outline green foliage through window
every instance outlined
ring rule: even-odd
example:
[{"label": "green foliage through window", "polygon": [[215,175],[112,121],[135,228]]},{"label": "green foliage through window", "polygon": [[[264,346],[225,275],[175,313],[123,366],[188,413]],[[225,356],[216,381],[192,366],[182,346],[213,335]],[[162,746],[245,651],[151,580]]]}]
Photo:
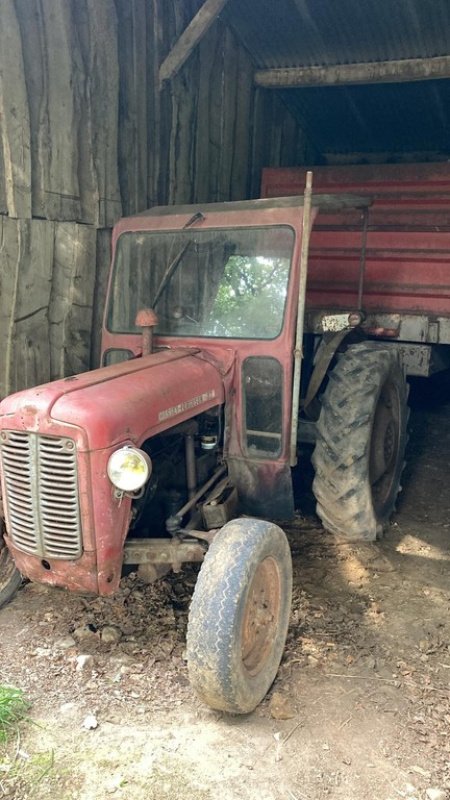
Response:
[{"label": "green foliage through window", "polygon": [[261,256],[246,257],[237,255],[229,257],[211,314],[228,336],[241,336],[248,324],[248,316],[251,312],[252,327],[257,330],[260,338],[272,338],[279,332],[283,313],[289,263],[284,258],[268,258]]}]

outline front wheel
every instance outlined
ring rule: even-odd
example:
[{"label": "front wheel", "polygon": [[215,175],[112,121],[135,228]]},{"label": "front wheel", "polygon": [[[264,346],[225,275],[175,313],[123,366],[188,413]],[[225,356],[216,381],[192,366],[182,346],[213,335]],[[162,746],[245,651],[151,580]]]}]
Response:
[{"label": "front wheel", "polygon": [[317,427],[317,439],[313,459],[315,474],[313,489],[317,502],[317,513],[326,529],[344,539],[373,541],[381,534],[393,511],[399,490],[407,437],[408,408],[407,403],[407,386],[397,351],[392,347],[372,346],[366,343],[350,347],[340,357],[331,375],[322,400],[322,408]]},{"label": "front wheel", "polygon": [[196,585],[190,610],[187,637],[187,658],[190,681],[200,698],[213,709],[239,714],[252,712],[266,694],[274,680],[282,657],[288,628],[292,590],[292,565],[289,545],[285,534],[278,526],[262,520],[244,518],[227,523],[218,534],[205,557]]},{"label": "front wheel", "polygon": [[0,608],[11,600],[20,586],[22,581],[21,575],[16,568],[13,560],[4,540],[2,533],[0,528]]}]

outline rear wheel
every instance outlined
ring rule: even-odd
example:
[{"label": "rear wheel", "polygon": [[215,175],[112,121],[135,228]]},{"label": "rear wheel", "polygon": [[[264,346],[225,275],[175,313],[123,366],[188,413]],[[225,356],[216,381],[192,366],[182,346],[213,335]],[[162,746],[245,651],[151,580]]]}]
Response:
[{"label": "rear wheel", "polygon": [[398,355],[394,348],[371,347],[368,343],[351,347],[342,355],[330,376],[322,401],[322,408],[317,427],[317,439],[312,461],[316,471],[313,488],[317,503],[317,512],[327,530],[345,539],[371,541],[381,534],[393,511],[399,490],[407,437],[407,385]]},{"label": "rear wheel", "polygon": [[251,712],[265,696],[275,678],[282,656],[288,628],[292,589],[292,565],[289,545],[283,531],[276,525],[257,519],[238,519],[225,525],[214,540],[206,556],[197,581],[189,616],[187,643],[187,655],[190,681],[200,698],[212,708],[238,714]]},{"label": "rear wheel", "polygon": [[15,566],[12,558],[4,540],[3,535],[0,528],[0,608],[12,599],[20,586],[22,581],[21,576]]}]

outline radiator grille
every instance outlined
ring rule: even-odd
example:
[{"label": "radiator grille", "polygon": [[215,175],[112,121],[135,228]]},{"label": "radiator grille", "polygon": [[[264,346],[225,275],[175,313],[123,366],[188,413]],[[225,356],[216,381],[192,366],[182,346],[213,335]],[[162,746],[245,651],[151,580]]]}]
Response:
[{"label": "radiator grille", "polygon": [[65,437],[59,438],[19,431],[2,431],[0,439],[0,451],[5,490],[5,501],[9,519],[9,534],[14,545],[22,551],[46,559],[65,559],[74,560],[80,557],[82,550],[78,490],[76,450],[74,441]]}]

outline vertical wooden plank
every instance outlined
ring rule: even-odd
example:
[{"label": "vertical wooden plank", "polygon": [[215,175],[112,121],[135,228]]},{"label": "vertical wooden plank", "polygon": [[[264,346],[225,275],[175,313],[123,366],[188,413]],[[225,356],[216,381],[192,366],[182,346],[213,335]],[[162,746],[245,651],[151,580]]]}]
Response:
[{"label": "vertical wooden plank", "polygon": [[[91,137],[90,146],[98,195],[98,213],[94,223],[99,227],[111,227],[122,214],[118,169],[118,133],[119,67],[117,33],[117,21],[114,0],[85,0],[89,29],[89,49],[82,51],[87,83],[87,112],[90,122]],[[74,8],[75,18],[79,0],[75,0]],[[81,199],[85,201],[84,192]],[[134,53],[129,53],[131,59]],[[141,89],[145,92],[145,86]]]},{"label": "vertical wooden plank", "polygon": [[[50,327],[50,358],[52,379],[86,371],[90,366],[90,341],[92,326],[95,277],[96,245],[96,229],[90,226],[67,222],[56,222],[55,227],[54,262],[52,280],[52,288],[48,312]],[[90,270],[86,269],[86,265],[91,265]]]},{"label": "vertical wooden plank", "polygon": [[147,208],[147,42],[146,38],[147,24],[147,8],[145,0],[130,0],[126,4],[116,0],[118,23],[118,51],[120,71],[119,112],[119,167],[121,191],[125,214],[132,214]]},{"label": "vertical wooden plank", "polygon": [[97,134],[93,109],[100,88],[97,84],[96,76],[92,71],[92,48],[98,48],[87,0],[69,0],[71,11],[71,25],[76,46],[73,53],[73,67],[75,74],[76,93],[79,98],[79,117],[77,121],[76,139],[77,143],[77,172],[80,189],[80,215],[72,221],[81,221],[87,224],[99,225],[101,216],[100,201],[100,190],[99,177],[95,157],[96,138]]},{"label": "vertical wooden plank", "polygon": [[238,72],[238,55],[236,43],[234,38],[225,26],[216,23],[218,31],[223,43],[222,80],[221,134],[221,143],[218,181],[217,200],[222,201],[230,200],[231,194],[232,169],[234,150],[242,144],[236,140],[236,97],[240,91]]},{"label": "vertical wooden plank", "polygon": [[49,216],[46,190],[49,185],[50,137],[48,109],[48,71],[46,51],[44,22],[40,0],[32,4],[27,0],[15,0],[15,4],[22,38],[24,67],[30,116],[31,156],[32,213],[34,217],[45,218]]},{"label": "vertical wooden plank", "polygon": [[[168,154],[169,160],[168,164],[169,172],[168,201],[171,204],[178,202],[183,190],[178,184],[182,173],[182,165],[179,161],[185,157],[185,151],[181,156],[181,147],[180,142],[183,138],[184,131],[179,131],[183,124],[179,116],[183,114],[183,103],[190,102],[184,90],[184,74],[176,76],[174,80],[169,82],[170,102],[170,108],[167,109],[170,116],[169,128],[169,150]],[[186,8],[182,6],[180,0],[176,0],[173,4],[173,29],[169,40],[171,44],[178,39],[184,27]],[[184,140],[185,150],[188,142]]]},{"label": "vertical wooden plank", "polygon": [[277,97],[274,92],[268,92],[266,97],[267,101],[267,126],[270,131],[270,135],[269,166],[279,166],[280,162],[282,146],[282,133],[285,120],[284,110],[280,109],[279,102]]},{"label": "vertical wooden plank", "polygon": [[56,3],[51,0],[40,0],[44,36],[43,40],[47,93],[43,99],[49,124],[48,139],[45,150],[48,155],[48,182],[44,187],[47,216],[51,219],[66,220],[81,220],[80,190],[78,176],[78,141],[77,137],[81,104],[78,71],[73,69],[74,60],[77,56],[70,6],[68,2]]},{"label": "vertical wooden plank", "polygon": [[54,225],[50,222],[37,220],[14,220],[0,216],[0,259],[2,266],[0,273],[0,329],[2,340],[0,351],[0,396],[50,380],[50,357],[48,311],[51,287],[53,252]]},{"label": "vertical wooden plank", "polygon": [[31,218],[31,170],[30,147],[30,126],[28,102],[25,80],[21,37],[15,9],[12,0],[2,0],[1,6],[0,35],[0,142],[2,150],[2,164],[3,188],[0,194],[5,197],[8,216],[16,218]]},{"label": "vertical wooden plank", "polygon": [[209,109],[210,83],[211,71],[217,68],[214,61],[215,55],[215,37],[213,28],[201,42],[198,49],[199,68],[195,90],[197,95],[194,142],[193,180],[194,186],[194,195],[196,202],[203,203],[211,200],[209,181],[211,169],[210,126],[211,117]]},{"label": "vertical wooden plank", "polygon": [[266,110],[266,93],[259,88],[253,91],[253,120],[251,174],[251,189],[250,194],[251,198],[256,198],[260,196],[261,171],[263,166],[267,166],[265,134],[267,135],[266,127],[267,123]]},{"label": "vertical wooden plank", "polygon": [[[175,135],[173,118],[176,107],[176,99],[172,100],[172,85],[169,81],[166,86],[159,92],[159,63],[156,79],[155,92],[158,93],[160,121],[158,147],[159,151],[158,160],[157,194],[159,203],[165,204],[173,202],[174,188],[174,178],[172,170],[174,159],[174,139]],[[176,38],[177,34],[177,21],[179,21],[180,0],[167,4],[157,0],[158,8],[158,18],[160,22],[158,41],[158,59],[163,58]]]},{"label": "vertical wooden plank", "polygon": [[0,214],[5,215],[8,213],[7,205],[6,192],[5,173],[3,155],[3,148],[0,140]]},{"label": "vertical wooden plank", "polygon": [[188,63],[172,82],[172,125],[171,148],[171,172],[173,177],[170,201],[179,204],[193,202],[194,192],[193,167],[193,154],[195,138],[195,85],[194,81],[196,58],[194,53]]},{"label": "vertical wooden plank", "polygon": [[247,53],[242,47],[238,47],[237,53],[236,102],[235,140],[233,144],[233,156],[231,178],[231,187],[230,200],[246,199],[250,193],[251,165],[251,155],[250,151],[252,132],[252,123],[251,112],[253,97],[253,67]]},{"label": "vertical wooden plank", "polygon": [[148,168],[147,189],[148,203],[150,207],[159,203],[159,191],[161,124],[161,94],[159,90],[159,68],[162,31],[161,13],[159,0],[149,0],[147,8],[147,39],[148,43],[147,56],[147,96],[148,112],[147,135]]},{"label": "vertical wooden plank", "polygon": [[209,170],[208,193],[210,201],[217,201],[219,194],[219,177],[222,153],[222,121],[221,116],[223,100],[223,84],[222,80],[224,65],[223,40],[216,25],[208,33],[211,44],[213,55],[212,63],[213,67],[209,75],[209,96],[208,109],[205,109],[205,113],[209,113]]}]

